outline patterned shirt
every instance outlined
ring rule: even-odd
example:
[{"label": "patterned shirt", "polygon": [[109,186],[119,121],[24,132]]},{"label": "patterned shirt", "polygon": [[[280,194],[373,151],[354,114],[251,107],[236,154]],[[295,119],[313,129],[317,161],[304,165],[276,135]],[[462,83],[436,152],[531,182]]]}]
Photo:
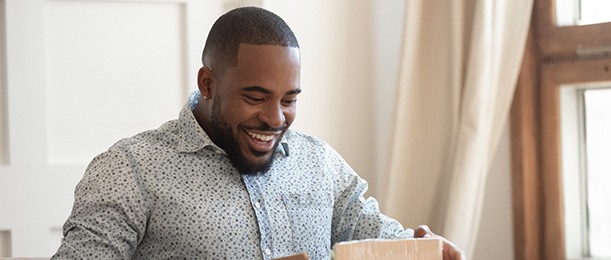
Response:
[{"label": "patterned shirt", "polygon": [[197,122],[192,112],[197,99],[192,97],[180,113],[179,119],[170,121],[160,127],[120,141],[93,159],[76,188],[73,210],[64,227],[64,239],[53,259],[166,259],[170,258],[189,259],[270,259],[305,252],[313,259],[329,259],[331,246],[336,242],[373,238],[401,238],[414,236],[411,229],[404,229],[398,222],[380,213],[375,199],[362,197],[368,186],[329,145],[314,137],[288,130],[282,140],[270,171],[264,174],[243,176],[233,167],[225,152],[213,143]]}]

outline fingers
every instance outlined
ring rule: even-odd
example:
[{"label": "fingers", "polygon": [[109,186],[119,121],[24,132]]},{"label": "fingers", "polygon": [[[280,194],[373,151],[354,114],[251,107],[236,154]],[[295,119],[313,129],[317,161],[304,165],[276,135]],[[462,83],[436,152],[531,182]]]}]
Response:
[{"label": "fingers", "polygon": [[443,259],[446,260],[446,259],[451,260],[466,260],[466,257],[464,253],[458,247],[448,240],[444,238],[443,239]]},{"label": "fingers", "polygon": [[421,225],[414,231],[414,238],[423,238],[436,237],[441,239],[443,243],[443,260],[466,260],[464,252],[458,248],[455,244],[443,237],[437,235],[433,233],[427,225]]},{"label": "fingers", "polygon": [[415,230],[414,235],[414,237],[417,238],[426,238],[431,237],[434,235],[430,229],[427,225],[421,225]]}]

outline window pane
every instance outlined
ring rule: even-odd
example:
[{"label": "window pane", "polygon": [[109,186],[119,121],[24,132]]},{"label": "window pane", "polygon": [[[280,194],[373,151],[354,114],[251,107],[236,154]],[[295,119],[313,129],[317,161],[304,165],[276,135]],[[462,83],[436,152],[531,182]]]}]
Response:
[{"label": "window pane", "polygon": [[556,23],[560,26],[566,26],[583,25],[607,22],[611,22],[611,15],[609,10],[611,10],[611,0],[555,0],[556,14]]},{"label": "window pane", "polygon": [[572,26],[577,24],[579,14],[577,11],[579,9],[577,0],[555,0],[556,14],[556,21],[559,26]]},{"label": "window pane", "polygon": [[585,149],[585,128],[583,91],[581,86],[570,85],[566,85],[560,88],[561,92],[560,98],[561,106],[560,110],[561,114],[561,133],[562,171],[564,206],[564,216],[565,252],[567,259],[582,259],[583,256],[589,254],[587,226],[586,190]]},{"label": "window pane", "polygon": [[611,21],[611,0],[580,0],[580,15],[579,24],[581,25],[598,23],[609,22]]},{"label": "window pane", "polygon": [[611,209],[611,161],[611,88],[604,89],[590,89],[585,91],[584,96],[585,101],[586,145],[587,160],[588,210],[590,252],[593,257],[611,257]]}]

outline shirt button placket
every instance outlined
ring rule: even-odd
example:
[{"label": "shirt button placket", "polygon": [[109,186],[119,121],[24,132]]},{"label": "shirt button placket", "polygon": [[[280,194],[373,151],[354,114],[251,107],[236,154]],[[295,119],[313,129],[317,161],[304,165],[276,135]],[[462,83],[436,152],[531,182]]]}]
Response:
[{"label": "shirt button placket", "polygon": [[253,182],[255,181],[248,176],[243,176],[243,179],[246,185],[249,194],[251,198],[251,201],[260,230],[260,235],[261,243],[262,255],[264,259],[271,259],[272,255],[272,252],[270,248],[271,241],[269,241],[268,237],[269,233],[268,226],[268,219],[265,218],[266,214],[264,212],[263,206],[264,206],[261,202],[261,195],[259,190],[253,186]]},{"label": "shirt button placket", "polygon": [[[257,199],[253,204],[254,207],[257,211],[261,209],[261,203]],[[270,257],[272,252],[271,253],[271,249],[269,247],[265,247],[265,249],[263,250],[266,257]],[[264,244],[266,244],[265,241]]]}]

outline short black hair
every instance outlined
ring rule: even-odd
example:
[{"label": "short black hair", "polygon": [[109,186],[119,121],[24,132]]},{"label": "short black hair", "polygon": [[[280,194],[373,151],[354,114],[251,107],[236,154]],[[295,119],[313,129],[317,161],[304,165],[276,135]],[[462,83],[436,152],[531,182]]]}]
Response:
[{"label": "short black hair", "polygon": [[257,7],[241,7],[232,10],[219,17],[212,27],[208,35],[202,55],[202,64],[212,70],[221,70],[221,74],[227,68],[234,67],[237,63],[237,55],[240,44],[267,45],[276,45],[299,48],[299,45],[293,32],[283,19],[277,15],[267,10]]}]

